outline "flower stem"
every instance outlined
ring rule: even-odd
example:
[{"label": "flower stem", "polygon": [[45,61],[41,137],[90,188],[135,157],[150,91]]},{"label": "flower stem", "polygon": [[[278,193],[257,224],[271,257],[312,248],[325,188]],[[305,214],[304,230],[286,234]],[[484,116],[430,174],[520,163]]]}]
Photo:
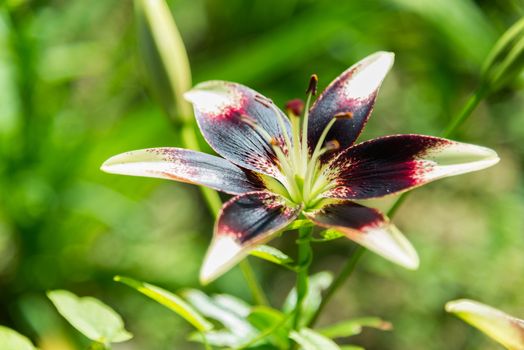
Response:
[{"label": "flower stem", "polygon": [[473,111],[484,97],[487,95],[488,89],[486,85],[482,84],[477,88],[469,98],[466,103],[463,107],[461,111],[450,121],[442,136],[447,138],[452,136],[456,131],[469,117]]},{"label": "flower stem", "polygon": [[[352,274],[356,266],[366,251],[365,247],[357,246],[345,264],[340,272],[327,290],[321,303],[308,325],[309,326],[313,326],[324,309],[334,294]],[[459,113],[455,117],[451,119],[442,135],[444,137],[448,137],[453,136],[456,131],[471,115],[480,102],[487,94],[489,90],[485,84],[481,84],[471,95]],[[412,192],[406,192],[401,194],[390,209],[388,210],[387,215],[389,218],[393,218],[402,204],[404,203],[407,197]]]},{"label": "flower stem", "polygon": [[303,302],[306,296],[308,289],[308,275],[309,269],[312,259],[312,252],[310,244],[311,238],[312,227],[303,227],[299,229],[299,237],[297,241],[298,247],[298,265],[297,284],[296,288],[297,294],[297,298],[295,307],[293,325],[294,329],[298,329],[303,306]]},{"label": "flower stem", "polygon": [[[243,259],[239,264],[245,278],[251,294],[255,302],[260,305],[268,305],[268,302],[263,290],[257,280],[256,280],[254,271],[247,259]],[[193,123],[188,122],[183,125],[181,132],[182,141],[185,147],[198,151],[200,150],[200,148]],[[222,202],[217,192],[206,187],[198,186],[210,210],[216,218],[222,206]]]},{"label": "flower stem", "polygon": [[260,285],[256,279],[254,272],[246,257],[239,265],[253,297],[256,303],[260,305],[267,305],[269,304],[266,296]]}]

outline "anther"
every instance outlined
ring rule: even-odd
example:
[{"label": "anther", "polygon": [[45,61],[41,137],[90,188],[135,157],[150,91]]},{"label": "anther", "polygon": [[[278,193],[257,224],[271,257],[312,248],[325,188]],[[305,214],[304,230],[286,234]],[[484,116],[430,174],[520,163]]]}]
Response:
[{"label": "anther", "polygon": [[341,112],[334,115],[335,120],[336,119],[353,119],[353,113],[351,112]]},{"label": "anther", "polygon": [[312,74],[314,75],[311,75],[308,87],[306,91],[306,95],[310,94],[314,96],[317,94],[318,77],[316,74]]},{"label": "anther", "polygon": [[280,146],[280,144],[278,140],[274,137],[273,136],[270,140],[270,144],[273,146]]},{"label": "anther", "polygon": [[304,102],[300,99],[294,99],[289,101],[288,101],[285,106],[286,111],[294,116],[298,117],[298,116],[302,115],[304,108]]},{"label": "anther", "polygon": [[339,149],[340,147],[340,143],[336,140],[332,140],[327,142],[326,143],[324,149],[327,151],[334,151]]}]

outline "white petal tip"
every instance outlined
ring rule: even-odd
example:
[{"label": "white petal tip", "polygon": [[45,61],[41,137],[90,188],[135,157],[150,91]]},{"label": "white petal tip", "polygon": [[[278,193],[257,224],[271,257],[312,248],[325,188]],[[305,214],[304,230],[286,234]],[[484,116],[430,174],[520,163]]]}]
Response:
[{"label": "white petal tip", "polygon": [[218,236],[213,240],[204,260],[204,262],[200,272],[200,282],[204,285],[208,284],[217,278],[243,258],[245,254],[243,254],[241,245],[231,236]]}]

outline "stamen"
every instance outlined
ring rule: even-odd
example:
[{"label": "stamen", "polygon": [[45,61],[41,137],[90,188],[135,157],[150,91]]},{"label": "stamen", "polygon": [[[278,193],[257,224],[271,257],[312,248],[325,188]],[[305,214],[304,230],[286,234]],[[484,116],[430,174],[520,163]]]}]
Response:
[{"label": "stamen", "polygon": [[289,101],[288,101],[285,106],[285,110],[290,114],[290,112],[293,116],[297,117],[301,115],[302,115],[304,108],[304,102],[300,99],[294,99]]},{"label": "stamen", "polygon": [[282,172],[286,179],[287,186],[285,186],[293,200],[299,201],[300,197],[300,193],[294,181],[293,176],[293,171],[291,166],[287,158],[284,154],[281,148],[281,143],[275,138],[269,135],[269,133],[258,124],[254,118],[244,114],[239,115],[240,120],[244,122],[250,126],[270,145],[273,150],[282,169]]},{"label": "stamen", "polygon": [[339,119],[353,119],[353,113],[351,112],[341,112],[334,115],[334,118]]},{"label": "stamen", "polygon": [[312,74],[314,75],[311,75],[308,87],[306,91],[307,96],[308,95],[310,94],[314,96],[317,94],[318,77],[316,74]]}]

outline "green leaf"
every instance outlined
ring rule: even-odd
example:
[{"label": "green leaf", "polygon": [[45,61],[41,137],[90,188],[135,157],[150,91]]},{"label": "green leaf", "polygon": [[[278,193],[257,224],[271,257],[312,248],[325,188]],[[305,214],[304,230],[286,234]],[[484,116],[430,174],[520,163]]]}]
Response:
[{"label": "green leaf", "polygon": [[302,328],[299,332],[294,331],[290,333],[290,338],[300,345],[303,350],[340,350],[340,347],[336,343],[320,334],[310,329],[306,328]]},{"label": "green leaf", "polygon": [[[329,272],[323,271],[309,277],[308,290],[303,302],[300,325],[306,325],[314,315],[322,300],[322,291],[328,288],[332,282],[333,278],[332,274]],[[296,302],[297,297],[295,288],[293,288],[288,295],[284,303],[283,311],[287,313],[293,312]]]},{"label": "green leaf", "polygon": [[317,238],[313,240],[316,242],[320,242],[331,241],[339,238],[344,237],[344,234],[334,229],[326,229],[328,230],[324,230],[319,233],[321,237],[322,238]]},{"label": "green leaf", "polygon": [[97,299],[90,297],[79,297],[69,291],[61,290],[47,292],[47,295],[62,316],[75,328],[91,340],[105,344],[111,343],[122,342],[133,338],[132,334],[125,330],[122,318],[111,308]]},{"label": "green leaf", "polygon": [[[219,321],[225,328],[226,332],[219,331],[219,340],[222,341],[225,339],[232,344],[227,346],[237,346],[248,341],[257,334],[256,330],[247,320],[247,315],[242,307],[238,306],[243,302],[236,300],[235,307],[231,307],[231,301],[237,299],[228,295],[228,303],[224,303],[224,296],[216,296],[212,298],[199,290],[189,289],[181,293],[187,301],[202,314],[207,317]],[[209,343],[213,346],[216,336],[216,332],[208,332],[204,334]]]},{"label": "green leaf", "polygon": [[463,299],[446,303],[446,311],[454,314],[481,331],[505,347],[509,350],[520,350],[524,349],[524,320],[518,319],[490,306],[471,300]]},{"label": "green leaf", "polygon": [[340,349],[343,350],[366,350],[362,347],[353,345],[344,345],[346,346],[341,346]]},{"label": "green leaf", "polygon": [[485,83],[489,84],[489,89],[494,90],[499,89],[516,78],[524,68],[524,18],[521,18],[502,35],[493,47],[486,59],[483,66],[482,77]]},{"label": "green leaf", "polygon": [[289,329],[289,325],[285,322],[290,318],[278,310],[265,306],[256,306],[251,311],[248,317],[249,322],[263,335],[262,339],[267,339],[268,342],[280,349],[288,349],[289,347],[288,335]]},{"label": "green leaf", "polygon": [[32,343],[24,336],[11,329],[6,327],[0,326],[0,349],[5,350],[36,350]]},{"label": "green leaf", "polygon": [[184,44],[168,6],[164,0],[135,0],[135,4],[140,50],[142,59],[145,64],[150,82],[154,92],[166,111],[171,117],[186,118],[192,118],[192,110],[188,102],[184,101],[183,94],[191,88],[191,74],[189,62]]},{"label": "green leaf", "polygon": [[293,263],[293,259],[292,259],[287,255],[281,251],[273,247],[265,245],[261,245],[250,251],[250,255],[260,258],[279,265],[289,267],[288,265]]},{"label": "green leaf", "polygon": [[126,277],[116,276],[113,280],[123,283],[154,300],[170,309],[183,318],[192,325],[199,331],[210,331],[214,326],[209,322],[190,305],[178,296],[159,287],[132,279]]},{"label": "green leaf", "polygon": [[350,320],[344,321],[336,324],[319,329],[318,332],[329,338],[349,337],[350,336],[356,335],[361,333],[363,327],[369,327],[378,329],[383,330],[392,330],[392,324],[376,317],[366,317]]},{"label": "green leaf", "polygon": [[311,227],[315,225],[309,220],[305,219],[302,220],[297,220],[293,221],[290,225],[286,227],[285,231],[295,230],[304,227]]}]

